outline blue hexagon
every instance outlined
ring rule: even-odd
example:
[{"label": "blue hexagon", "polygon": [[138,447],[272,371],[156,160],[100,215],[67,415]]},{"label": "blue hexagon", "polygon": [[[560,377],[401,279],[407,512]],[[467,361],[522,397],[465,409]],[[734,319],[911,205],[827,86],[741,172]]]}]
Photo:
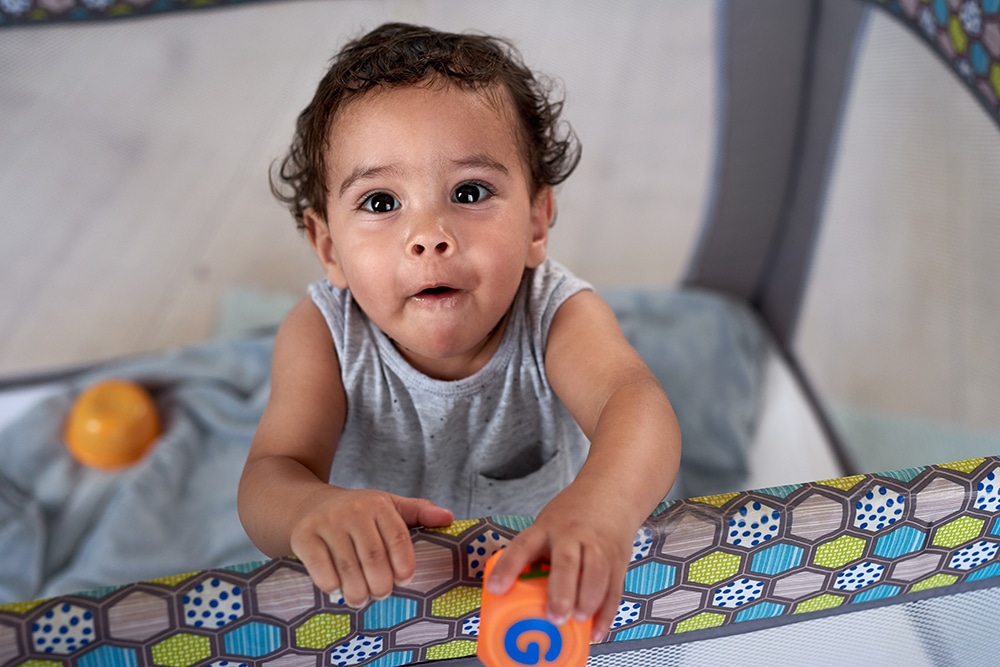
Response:
[{"label": "blue hexagon", "polygon": [[664,630],[662,625],[656,624],[644,623],[621,630],[615,633],[613,637],[613,641],[624,641],[638,639],[644,639],[661,636]]},{"label": "blue hexagon", "polygon": [[135,650],[115,646],[105,645],[97,648],[80,657],[77,661],[78,667],[100,667],[108,665],[113,665],[116,667],[138,667],[137,654]]},{"label": "blue hexagon", "polygon": [[750,572],[771,575],[776,575],[800,565],[804,551],[801,547],[790,544],[776,544],[757,553],[753,556],[750,567]]},{"label": "blue hexagon", "polygon": [[778,616],[784,613],[786,608],[785,605],[775,603],[767,601],[763,601],[750,607],[741,610],[735,616],[735,621],[740,622],[764,618],[769,618]]},{"label": "blue hexagon", "polygon": [[883,599],[895,596],[900,592],[901,588],[893,585],[883,584],[856,594],[852,599],[852,603],[857,603],[866,601]]},{"label": "blue hexagon", "polygon": [[650,562],[643,565],[630,569],[626,574],[624,587],[626,592],[638,595],[651,595],[672,586],[675,582],[676,568],[670,565],[656,562]]},{"label": "blue hexagon", "polygon": [[284,644],[281,628],[273,625],[254,621],[241,626],[225,634],[223,638],[226,653],[233,655],[259,657],[273,652],[281,648]]},{"label": "blue hexagon", "polygon": [[418,605],[415,600],[401,597],[391,596],[388,598],[372,603],[364,613],[364,629],[368,630],[383,629],[389,628],[402,623],[416,616],[418,612]]},{"label": "blue hexagon", "polygon": [[993,577],[1000,576],[1000,563],[995,562],[971,573],[967,576],[966,581],[976,581]]},{"label": "blue hexagon", "polygon": [[874,554],[883,558],[892,559],[920,550],[924,545],[927,536],[924,532],[909,526],[903,526],[879,538],[874,549]]}]

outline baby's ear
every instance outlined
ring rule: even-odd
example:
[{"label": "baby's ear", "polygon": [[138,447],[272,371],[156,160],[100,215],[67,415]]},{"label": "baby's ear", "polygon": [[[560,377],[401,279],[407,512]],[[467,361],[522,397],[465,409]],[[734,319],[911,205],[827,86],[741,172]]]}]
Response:
[{"label": "baby's ear", "polygon": [[526,263],[526,268],[536,268],[544,262],[547,252],[547,241],[550,227],[554,219],[555,206],[553,188],[549,185],[542,185],[535,195],[531,207],[531,236],[529,250]]},{"label": "baby's ear", "polygon": [[330,234],[329,227],[323,216],[311,207],[304,212],[303,220],[307,236],[324,269],[327,278],[333,286],[343,289],[347,287],[347,282],[341,269],[338,256]]}]

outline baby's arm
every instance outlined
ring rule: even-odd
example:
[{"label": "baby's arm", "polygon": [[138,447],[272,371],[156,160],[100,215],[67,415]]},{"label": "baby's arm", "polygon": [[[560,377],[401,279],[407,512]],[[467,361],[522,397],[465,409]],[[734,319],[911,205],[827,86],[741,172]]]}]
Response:
[{"label": "baby's arm", "polygon": [[546,505],[533,524],[514,539],[493,571],[491,590],[502,594],[526,564],[546,555],[551,562],[549,614],[557,623],[573,615],[581,619],[595,616],[594,641],[606,634],[618,606],[635,533],[672,486],[680,461],[680,431],[673,411],[659,383],[626,340],[610,308],[594,292],[582,292],[567,300],[553,319],[544,362],[550,384],[592,442],[588,458],[575,481]]},{"label": "baby's arm", "polygon": [[346,399],[340,376],[340,367],[328,328],[316,306],[306,298],[295,307],[281,327],[274,343],[271,396],[255,435],[241,479],[238,500],[240,516],[249,537],[266,554],[277,557],[295,554],[305,565],[316,585],[327,592],[340,589],[346,602],[354,606],[390,595],[394,583],[403,583],[413,575],[415,558],[408,529],[410,525],[446,526],[452,519],[451,513],[425,500],[406,498],[375,490],[350,490],[330,485],[327,481],[346,413]]}]

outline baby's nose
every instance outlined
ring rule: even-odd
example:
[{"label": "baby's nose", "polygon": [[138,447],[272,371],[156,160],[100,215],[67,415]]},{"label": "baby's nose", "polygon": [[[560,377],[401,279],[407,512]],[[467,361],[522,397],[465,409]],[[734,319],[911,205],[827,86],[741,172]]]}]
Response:
[{"label": "baby's nose", "polygon": [[440,220],[428,221],[414,227],[408,240],[409,252],[413,257],[430,256],[440,256],[445,257],[454,253],[457,248],[456,240],[445,225]]},{"label": "baby's nose", "polygon": [[[448,254],[452,246],[447,240],[442,240],[433,245],[433,250],[442,255]],[[429,245],[421,241],[415,241],[411,247],[411,252],[416,255],[421,255],[425,253]]]}]

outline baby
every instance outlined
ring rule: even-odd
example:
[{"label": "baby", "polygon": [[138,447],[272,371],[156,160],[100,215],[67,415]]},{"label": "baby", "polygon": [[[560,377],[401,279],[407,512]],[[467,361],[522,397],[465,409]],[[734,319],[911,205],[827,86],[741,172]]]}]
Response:
[{"label": "baby", "polygon": [[297,555],[319,588],[340,593],[352,607],[386,597],[415,574],[410,526],[444,527],[456,518],[507,514],[538,515],[511,543],[495,567],[490,590],[501,595],[526,564],[544,558],[551,562],[548,615],[555,622],[594,617],[594,640],[605,635],[617,611],[634,534],[672,485],[680,459],[680,433],[671,407],[658,382],[626,341],[610,308],[582,281],[545,256],[555,209],[553,187],[567,178],[580,158],[575,136],[559,121],[560,106],[507,42],[486,36],[447,33],[403,24],[386,24],[343,47],[298,120],[294,141],[273,187],[304,230],[326,273],[286,317],[274,344],[271,396],[257,430],[240,483],[239,511],[247,533],[260,549],[271,556]]}]

